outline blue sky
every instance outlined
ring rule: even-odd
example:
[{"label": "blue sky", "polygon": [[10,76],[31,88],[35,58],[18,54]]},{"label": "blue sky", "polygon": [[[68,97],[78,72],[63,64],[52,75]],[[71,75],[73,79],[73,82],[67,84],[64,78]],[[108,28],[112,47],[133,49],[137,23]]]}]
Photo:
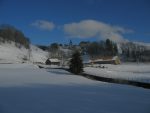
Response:
[{"label": "blue sky", "polygon": [[77,43],[80,41],[88,41],[105,40],[107,37],[115,41],[121,41],[128,40],[133,41],[150,42],[150,0],[0,0],[0,24],[9,24],[14,26],[24,32],[25,35],[30,38],[31,42],[34,44],[45,44],[47,45],[54,42],[63,43],[68,43],[70,39],[75,43]]}]

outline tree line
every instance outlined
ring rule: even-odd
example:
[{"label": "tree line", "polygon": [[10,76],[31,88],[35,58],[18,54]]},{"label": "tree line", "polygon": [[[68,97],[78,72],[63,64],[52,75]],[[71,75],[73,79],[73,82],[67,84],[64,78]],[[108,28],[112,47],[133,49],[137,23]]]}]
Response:
[{"label": "tree line", "polygon": [[0,42],[4,42],[3,43],[7,42],[11,42],[11,41],[15,42],[16,46],[19,47],[23,45],[25,48],[29,49],[30,47],[30,42],[29,38],[25,37],[23,33],[19,30],[12,26],[8,25],[0,25]]},{"label": "tree line", "polygon": [[92,58],[103,56],[114,56],[118,54],[118,51],[117,44],[110,40],[111,39],[106,39],[105,41],[93,42],[80,42],[80,44],[79,44],[81,48],[82,52],[82,54],[87,54]]},{"label": "tree line", "polygon": [[121,59],[125,61],[138,62],[145,62],[150,61],[150,50],[148,49],[144,46],[140,45],[130,42],[126,43],[125,43],[121,45],[122,53],[121,55],[123,59]]}]

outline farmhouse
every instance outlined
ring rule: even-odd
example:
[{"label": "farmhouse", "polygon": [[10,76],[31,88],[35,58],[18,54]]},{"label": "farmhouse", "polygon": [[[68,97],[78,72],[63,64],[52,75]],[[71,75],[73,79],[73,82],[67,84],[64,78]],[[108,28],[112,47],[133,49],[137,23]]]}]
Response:
[{"label": "farmhouse", "polygon": [[114,56],[113,58],[106,59],[102,59],[92,60],[91,63],[96,64],[113,64],[117,65],[121,63],[119,57],[118,56]]},{"label": "farmhouse", "polygon": [[45,64],[48,65],[60,65],[60,60],[55,58],[54,59],[50,59],[50,58],[46,60]]}]

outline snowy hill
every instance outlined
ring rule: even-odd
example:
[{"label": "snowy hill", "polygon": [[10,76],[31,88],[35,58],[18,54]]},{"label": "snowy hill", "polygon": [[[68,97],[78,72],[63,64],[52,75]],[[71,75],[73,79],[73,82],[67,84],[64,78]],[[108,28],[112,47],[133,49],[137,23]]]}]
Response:
[{"label": "snowy hill", "polygon": [[16,44],[12,42],[10,43],[0,43],[0,63],[20,63],[24,62],[29,59],[29,52],[30,54],[30,61],[33,62],[42,62],[44,63],[47,58],[48,53],[44,51],[33,45],[31,45],[31,49],[30,51],[22,46],[19,48],[14,45]]},{"label": "snowy hill", "polygon": [[34,62],[38,62],[45,63],[45,61],[46,61],[48,56],[48,52],[46,51],[44,51],[36,46],[32,45],[31,46],[31,61]]}]

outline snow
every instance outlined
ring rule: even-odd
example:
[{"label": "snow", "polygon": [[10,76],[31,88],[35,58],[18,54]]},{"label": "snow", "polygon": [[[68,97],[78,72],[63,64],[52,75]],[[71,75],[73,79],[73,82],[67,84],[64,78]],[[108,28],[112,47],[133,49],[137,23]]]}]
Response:
[{"label": "snow", "polygon": [[60,51],[62,51],[67,55],[69,54],[67,53],[72,53],[72,50],[66,48],[60,47]]},{"label": "snow", "polygon": [[[24,61],[23,59],[29,59],[29,50],[24,48],[25,47],[18,48],[14,45],[16,44],[12,42],[10,43],[0,43],[0,63],[20,63]],[[37,47],[33,45],[31,45],[31,56],[30,61],[33,62],[38,62],[45,63],[46,60],[48,55],[48,52],[46,52]]]},{"label": "snow", "polygon": [[38,62],[45,63],[46,59],[47,61],[48,56],[48,52],[44,51],[41,49],[33,45],[31,45],[31,61],[34,62]]},{"label": "snow", "polygon": [[52,62],[60,62],[60,60],[55,58],[51,59],[48,59]]},{"label": "snow", "polygon": [[19,48],[16,47],[14,43],[9,44],[7,43],[2,44],[4,43],[0,44],[0,63],[8,63],[21,62],[23,58],[25,58],[28,52],[27,49],[23,48],[23,47],[19,49]]},{"label": "snow", "polygon": [[122,85],[107,83],[96,81],[91,80],[77,75],[70,74],[69,72],[59,69],[39,69],[36,65],[30,64],[0,64],[0,113],[150,113],[150,90],[126,85]]},{"label": "snow", "polygon": [[[48,56],[48,52],[44,51],[33,45],[31,45],[31,55],[30,62],[21,64],[24,58],[28,58],[29,52],[28,50],[22,47],[20,49],[16,47],[14,43],[9,44],[5,43],[6,44],[0,44],[0,113],[150,113],[150,90],[126,85],[121,85],[91,80],[77,75],[74,75],[64,70],[60,69],[56,69],[55,70],[56,66],[47,66],[43,65],[48,69],[39,69],[37,65],[31,64],[34,62],[38,62],[45,63]],[[150,83],[150,64],[133,64],[111,65],[106,64],[104,69],[100,68],[88,67],[85,68],[85,72],[90,74],[94,74],[98,76],[112,77],[117,78],[130,79],[138,81],[142,81]],[[68,49],[64,49],[66,55],[69,51]]]},{"label": "snow", "polygon": [[[90,81],[82,77],[82,79],[78,79],[79,78],[80,78],[79,76],[75,77],[76,76],[69,75],[69,72],[63,70],[59,70],[51,69],[51,73],[53,73],[50,77],[49,69],[47,70],[43,69],[43,70],[38,68],[38,66],[31,64],[1,64],[0,67],[0,72],[1,72],[0,76],[3,78],[8,79],[8,82],[6,79],[6,81],[2,79],[0,81],[0,86],[20,86],[33,85],[38,83],[41,84],[65,84],[69,83],[73,84],[76,83],[75,84],[79,83],[80,84],[84,84],[81,81],[83,80],[88,83]],[[72,78],[75,80],[76,78],[77,80],[75,81],[73,81]],[[58,72],[59,74],[59,76],[55,76],[57,75]],[[92,81],[91,81],[91,82],[95,83]],[[67,75],[69,76],[66,76]]]},{"label": "snow", "polygon": [[[105,64],[101,65],[101,67],[103,66],[106,68],[99,68],[91,67],[87,67],[84,69],[85,73],[87,73],[93,75],[104,77],[112,78],[116,78],[128,80],[132,80],[142,82],[150,83],[150,64],[146,64],[138,63],[140,64],[134,63],[128,63],[124,64],[118,65]],[[96,67],[98,67],[97,65]]]},{"label": "snow", "polygon": [[111,59],[113,60],[117,60],[118,58],[118,56],[115,56]]},{"label": "snow", "polygon": [[136,44],[146,47],[146,49],[150,50],[150,43],[138,42],[133,42]]}]

